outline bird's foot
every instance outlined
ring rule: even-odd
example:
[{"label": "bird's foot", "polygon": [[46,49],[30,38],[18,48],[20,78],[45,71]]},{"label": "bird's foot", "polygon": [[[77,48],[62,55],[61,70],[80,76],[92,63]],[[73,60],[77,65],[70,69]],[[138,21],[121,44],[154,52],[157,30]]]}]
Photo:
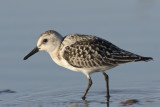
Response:
[{"label": "bird's foot", "polygon": [[81,96],[82,100],[83,100],[87,99],[86,98],[84,95],[82,98]]}]

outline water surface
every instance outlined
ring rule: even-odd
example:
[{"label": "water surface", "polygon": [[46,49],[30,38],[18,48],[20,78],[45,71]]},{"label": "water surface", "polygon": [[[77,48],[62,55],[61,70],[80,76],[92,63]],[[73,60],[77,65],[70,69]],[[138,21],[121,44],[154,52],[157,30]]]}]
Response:
[{"label": "water surface", "polygon": [[[0,106],[5,107],[51,107],[55,106],[62,107],[104,107],[108,106],[112,107],[123,106],[121,102],[123,102],[129,99],[135,99],[139,102],[132,105],[136,107],[159,107],[160,103],[160,86],[159,84],[160,80],[159,76],[160,74],[159,70],[160,60],[159,53],[160,55],[160,31],[160,26],[159,22],[160,16],[159,12],[160,8],[160,0],[116,0],[108,1],[110,0],[96,1],[83,1],[85,0],[77,1],[72,0],[62,1],[55,0],[35,1],[30,0],[22,1],[17,0],[11,1],[6,1],[0,2],[0,39]],[[64,35],[75,33],[90,34],[95,35],[108,40],[124,49],[144,56],[149,56],[154,58],[154,61],[146,62],[141,62],[124,65],[117,67],[106,72],[110,78],[110,90],[111,98],[108,105],[105,96],[106,94],[105,83],[103,75],[99,73],[91,75],[93,82],[93,84],[87,96],[86,102],[80,99],[83,93],[86,88],[88,81],[86,77],[83,74],[70,71],[55,64],[47,53],[43,52],[38,53],[26,61],[23,61],[23,57],[35,47],[39,36],[43,31],[53,29]]]}]

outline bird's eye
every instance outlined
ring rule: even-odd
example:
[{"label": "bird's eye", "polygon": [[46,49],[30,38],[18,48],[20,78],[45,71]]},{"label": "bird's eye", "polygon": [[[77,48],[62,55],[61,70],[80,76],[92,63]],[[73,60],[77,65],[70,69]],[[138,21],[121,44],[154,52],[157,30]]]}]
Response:
[{"label": "bird's eye", "polygon": [[47,39],[43,39],[43,43],[45,43],[49,41]]}]

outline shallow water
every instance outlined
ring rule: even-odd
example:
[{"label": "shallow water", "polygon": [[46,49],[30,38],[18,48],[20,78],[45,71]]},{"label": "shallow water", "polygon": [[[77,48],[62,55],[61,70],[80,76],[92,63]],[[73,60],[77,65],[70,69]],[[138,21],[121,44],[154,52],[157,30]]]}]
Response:
[{"label": "shallow water", "polygon": [[40,107],[38,106],[47,107],[59,106],[78,107],[95,107],[99,106],[101,107],[108,106],[106,107],[113,106],[125,106],[121,103],[129,99],[136,99],[138,102],[134,104],[136,107],[140,107],[144,106],[145,107],[155,106],[159,107],[158,106],[160,99],[159,89],[145,89],[144,91],[144,88],[120,89],[111,89],[110,94],[111,92],[111,98],[109,103],[107,103],[105,95],[106,93],[104,90],[100,89],[96,91],[93,91],[89,92],[86,100],[81,100],[80,97],[83,93],[82,90],[75,88],[71,88],[73,87],[65,89],[66,88],[56,91],[55,91],[51,89],[40,90],[33,92],[34,91],[22,92],[18,92],[13,94],[9,93],[4,94],[4,92],[1,96],[1,106],[7,107],[11,106],[22,107],[20,106],[33,107]]},{"label": "shallow water", "polygon": [[[160,63],[159,59],[160,49],[160,31],[160,26],[159,22],[160,16],[159,12],[160,8],[160,0],[130,0],[94,1],[91,2],[82,0],[80,1],[69,0],[61,2],[62,1],[43,1],[35,2],[30,0],[22,1],[15,0],[13,1],[4,1],[0,3],[0,12],[1,16],[0,23],[0,67],[0,107],[51,107],[55,106],[60,107],[104,107],[108,106],[113,107],[122,106],[145,107],[159,107],[160,103],[160,87],[159,83],[160,81],[159,74],[160,76],[159,67]],[[139,62],[120,66],[105,72],[110,76],[110,92],[111,96],[110,101],[108,104],[105,96],[106,94],[105,83],[103,75],[98,73],[91,75],[93,82],[93,84],[87,95],[85,102],[81,98],[88,82],[87,78],[83,74],[70,71],[53,63],[49,55],[44,52],[40,52],[31,57],[27,61],[23,61],[23,57],[35,47],[37,39],[41,33],[50,29],[56,30],[64,36],[71,33],[92,34],[108,40],[120,47],[126,50],[145,56],[149,56],[154,58],[154,60],[149,62]],[[133,99],[137,101],[131,105],[127,104],[125,106],[123,102]]]}]

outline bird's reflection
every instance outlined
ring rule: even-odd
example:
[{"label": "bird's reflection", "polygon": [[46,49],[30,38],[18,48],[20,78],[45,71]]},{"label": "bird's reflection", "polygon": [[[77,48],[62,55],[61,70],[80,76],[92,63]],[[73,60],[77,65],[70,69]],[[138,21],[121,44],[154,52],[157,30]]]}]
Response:
[{"label": "bird's reflection", "polygon": [[[83,102],[81,103],[73,103],[73,102],[68,105],[68,107],[90,107],[90,103],[96,102],[98,101],[94,101],[90,100],[92,101],[86,99],[81,101]],[[106,107],[109,107],[110,99],[109,100],[106,96],[106,102],[103,102],[103,104],[106,104]],[[101,104],[102,104],[102,102],[98,102]]]}]

